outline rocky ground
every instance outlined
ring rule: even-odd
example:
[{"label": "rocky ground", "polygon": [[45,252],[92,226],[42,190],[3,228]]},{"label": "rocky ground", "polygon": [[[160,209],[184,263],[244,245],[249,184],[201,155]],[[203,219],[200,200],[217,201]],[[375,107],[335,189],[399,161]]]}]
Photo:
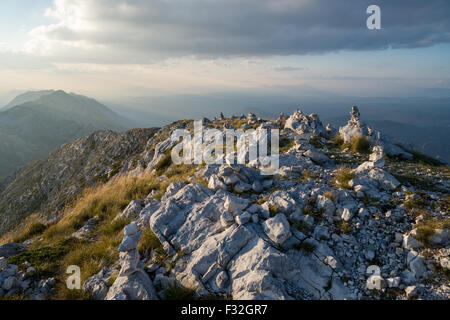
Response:
[{"label": "rocky ground", "polygon": [[[349,123],[338,130],[323,126],[317,115],[305,115],[298,111],[289,117],[282,115],[275,121],[261,120],[254,115],[202,121],[205,128],[254,128],[257,136],[264,128],[280,128],[280,167],[278,175],[262,176],[259,166],[231,164],[179,168],[168,160],[168,153],[174,146],[169,134],[176,128],[192,129],[192,122],[182,121],[162,129],[151,138],[142,153],[123,162],[118,174],[138,177],[150,174],[157,182],[172,181],[163,191],[153,190],[145,197],[133,199],[123,211],[116,214],[114,221],[127,221],[127,226],[119,234],[118,258],[84,281],[83,288],[90,298],[115,300],[134,299],[206,298],[227,299],[450,299],[449,269],[450,265],[449,169],[435,160],[410,151],[394,143],[392,139],[370,129],[361,121],[357,108],[353,108]],[[7,280],[26,278],[26,273],[10,274],[15,267],[3,261],[0,275],[1,295],[14,295],[22,282]],[[69,237],[96,242],[96,225],[102,223],[101,217],[93,216]],[[31,298],[39,297],[40,283],[34,283],[33,289],[21,290]]]}]

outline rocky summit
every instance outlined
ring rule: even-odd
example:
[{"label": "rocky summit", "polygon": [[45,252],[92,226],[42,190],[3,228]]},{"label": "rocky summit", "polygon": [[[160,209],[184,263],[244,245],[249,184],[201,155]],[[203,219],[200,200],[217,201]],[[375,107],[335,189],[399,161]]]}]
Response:
[{"label": "rocky summit", "polygon": [[[0,296],[33,299],[156,300],[161,299],[266,299],[270,300],[417,299],[450,299],[450,171],[447,165],[400,145],[392,138],[367,126],[357,107],[352,107],[348,124],[340,128],[324,125],[317,114],[303,114],[299,109],[289,116],[283,114],[276,120],[262,119],[253,114],[202,120],[203,129],[253,129],[251,135],[258,138],[265,129],[279,129],[279,170],[274,175],[265,175],[256,162],[213,164],[173,164],[170,154],[177,142],[170,137],[176,128],[193,132],[193,121],[182,120],[155,131],[134,131],[117,136],[112,133],[96,133],[64,147],[45,160],[24,169],[1,184],[0,213],[4,244],[0,249]],[[80,268],[80,287],[73,289],[67,287],[67,268],[74,265]],[[245,149],[245,160],[250,151]]]}]

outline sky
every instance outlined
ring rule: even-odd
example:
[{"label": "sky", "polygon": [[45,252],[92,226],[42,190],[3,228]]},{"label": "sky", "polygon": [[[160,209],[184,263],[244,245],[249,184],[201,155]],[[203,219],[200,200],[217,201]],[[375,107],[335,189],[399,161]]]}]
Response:
[{"label": "sky", "polygon": [[[366,0],[155,0],[1,0],[0,5],[0,95],[29,90],[61,89],[103,99],[113,99],[126,96],[136,96],[250,91],[254,92],[315,95],[330,94],[365,97],[434,95],[450,92],[450,1],[446,0]],[[367,7],[376,3],[381,9],[381,30],[370,30],[366,27]]]}]

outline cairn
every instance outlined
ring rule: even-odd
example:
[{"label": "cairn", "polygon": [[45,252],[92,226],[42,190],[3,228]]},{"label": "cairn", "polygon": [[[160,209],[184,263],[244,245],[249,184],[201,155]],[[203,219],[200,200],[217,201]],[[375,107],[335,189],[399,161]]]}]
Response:
[{"label": "cairn", "polygon": [[157,296],[151,280],[147,274],[143,271],[144,265],[140,261],[139,251],[137,247],[142,235],[142,231],[138,229],[137,224],[134,222],[124,228],[124,238],[119,247],[119,261],[121,268],[119,275],[109,290],[106,299],[109,300],[158,300]]}]

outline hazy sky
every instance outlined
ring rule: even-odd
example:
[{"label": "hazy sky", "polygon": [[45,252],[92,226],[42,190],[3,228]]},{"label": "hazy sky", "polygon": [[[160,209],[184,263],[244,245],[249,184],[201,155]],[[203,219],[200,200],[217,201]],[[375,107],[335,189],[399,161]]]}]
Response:
[{"label": "hazy sky", "polygon": [[[0,0],[0,95],[15,90],[44,89],[62,89],[105,99],[127,96],[173,93],[204,93],[220,91],[257,90],[264,92],[304,92],[308,94],[319,94],[323,91],[345,95],[362,96],[400,96],[417,95],[450,90],[450,0],[395,0],[383,1],[349,0],[345,1],[325,0],[163,0]],[[367,8],[371,3],[381,6],[382,30],[370,30],[366,29]]]}]

